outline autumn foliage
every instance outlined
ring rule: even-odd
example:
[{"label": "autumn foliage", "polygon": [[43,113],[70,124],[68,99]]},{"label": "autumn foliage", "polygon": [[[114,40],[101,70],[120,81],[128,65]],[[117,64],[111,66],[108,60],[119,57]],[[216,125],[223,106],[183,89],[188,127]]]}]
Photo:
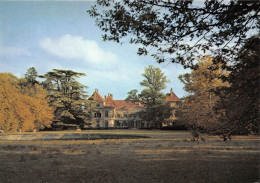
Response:
[{"label": "autumn foliage", "polygon": [[183,108],[179,110],[176,114],[179,119],[180,123],[185,126],[192,129],[197,128],[205,130],[208,132],[215,132],[220,130],[219,127],[220,127],[219,116],[214,109],[216,102],[221,99],[215,93],[216,88],[225,86],[228,87],[230,83],[224,81],[220,77],[224,75],[228,75],[228,72],[220,68],[217,70],[211,70],[210,67],[214,66],[212,61],[213,57],[207,56],[198,62],[198,69],[186,74],[180,75],[179,78],[185,85],[184,89],[191,94],[184,99]]},{"label": "autumn foliage", "polygon": [[37,84],[32,85],[27,83],[27,85],[23,84],[26,80],[24,79],[19,79],[13,75],[9,73],[0,73],[0,129],[1,129],[7,132],[26,131],[32,131],[35,129],[41,129],[45,127],[49,127],[51,125],[53,116],[53,109],[50,107],[45,99],[47,93],[42,87]]}]

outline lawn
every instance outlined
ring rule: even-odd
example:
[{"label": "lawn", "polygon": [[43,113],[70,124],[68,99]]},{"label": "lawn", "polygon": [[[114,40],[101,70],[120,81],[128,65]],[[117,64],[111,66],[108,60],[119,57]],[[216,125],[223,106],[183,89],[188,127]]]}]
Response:
[{"label": "lawn", "polygon": [[[225,142],[216,136],[210,136],[204,135],[206,141],[192,142],[190,133],[181,131],[166,131],[154,130],[150,131],[138,130],[97,130],[93,131],[83,131],[79,134],[121,134],[145,136],[150,138],[122,139],[75,140],[35,140],[31,141],[27,140],[22,141],[14,140],[0,140],[0,183],[17,182],[21,183],[54,182],[112,182],[110,183],[151,182],[157,183],[164,182],[178,182],[182,183],[193,182],[218,182],[222,183],[227,182],[259,182],[259,158],[260,153],[259,144],[260,140],[259,136],[237,136],[232,138],[232,141]],[[37,135],[45,134],[58,135],[67,135],[76,132],[72,131],[66,132],[36,132]]]}]

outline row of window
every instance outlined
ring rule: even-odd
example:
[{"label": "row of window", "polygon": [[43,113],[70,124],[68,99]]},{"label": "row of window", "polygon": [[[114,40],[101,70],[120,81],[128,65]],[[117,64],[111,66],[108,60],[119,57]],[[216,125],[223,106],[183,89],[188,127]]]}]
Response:
[{"label": "row of window", "polygon": [[[99,117],[103,117],[102,116],[100,112],[96,112],[94,115],[95,118]],[[130,114],[129,117],[132,118],[136,118],[139,116],[137,115]],[[109,117],[109,111],[105,111],[105,117]],[[124,117],[128,117],[127,113],[125,113],[121,116]],[[121,115],[122,114],[117,114],[117,118],[118,116],[120,119]]]},{"label": "row of window", "polygon": [[120,123],[119,121],[115,121],[114,126],[117,127],[127,127],[128,126],[127,121],[124,121]]},{"label": "row of window", "polygon": [[[115,119],[113,127],[122,127],[137,128],[141,128],[146,126],[144,122],[138,121],[124,121],[126,120],[122,121],[116,120]],[[97,127],[102,127],[100,126],[107,128],[109,127],[109,123],[108,121],[104,121],[102,124],[99,120],[95,121],[97,122],[97,126],[96,124]]]},{"label": "row of window", "polygon": [[[127,117],[128,115],[126,113],[122,115],[122,117]],[[122,114],[117,114],[117,117],[121,117],[121,115]]]}]

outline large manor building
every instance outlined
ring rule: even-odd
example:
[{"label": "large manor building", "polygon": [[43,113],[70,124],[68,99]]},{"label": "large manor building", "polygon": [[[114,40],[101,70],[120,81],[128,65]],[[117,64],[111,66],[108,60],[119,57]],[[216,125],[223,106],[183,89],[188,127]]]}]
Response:
[{"label": "large manor building", "polygon": [[[94,90],[93,95],[89,99],[90,103],[92,101],[94,102],[90,105],[93,109],[90,115],[90,120],[92,127],[97,128],[145,128],[149,127],[147,122],[141,120],[139,113],[145,109],[144,105],[140,103],[136,102],[137,103],[129,102],[122,100],[114,100],[112,94],[109,94],[103,98],[99,93],[98,90]],[[166,94],[166,101],[170,103],[170,104],[173,109],[171,117],[165,125],[169,125],[175,118],[175,109],[179,107],[181,100],[175,95],[171,89],[170,93]]]}]

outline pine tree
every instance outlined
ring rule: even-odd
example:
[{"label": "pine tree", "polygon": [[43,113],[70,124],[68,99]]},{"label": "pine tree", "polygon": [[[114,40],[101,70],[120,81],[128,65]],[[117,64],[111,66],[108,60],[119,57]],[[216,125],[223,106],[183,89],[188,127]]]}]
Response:
[{"label": "pine tree", "polygon": [[33,85],[39,82],[37,80],[36,78],[38,77],[38,74],[35,68],[36,67],[30,67],[25,74],[25,79],[26,77],[27,82]]},{"label": "pine tree", "polygon": [[87,116],[88,115],[86,111],[84,111],[84,104],[86,104],[86,94],[85,90],[87,87],[79,83],[76,79],[80,77],[86,75],[83,73],[79,73],[74,71],[68,70],[55,69],[49,72],[48,72],[42,77],[46,79],[43,83],[43,85],[49,92],[48,98],[51,106],[55,107],[55,113],[56,119],[64,123],[73,124],[82,124]]}]

